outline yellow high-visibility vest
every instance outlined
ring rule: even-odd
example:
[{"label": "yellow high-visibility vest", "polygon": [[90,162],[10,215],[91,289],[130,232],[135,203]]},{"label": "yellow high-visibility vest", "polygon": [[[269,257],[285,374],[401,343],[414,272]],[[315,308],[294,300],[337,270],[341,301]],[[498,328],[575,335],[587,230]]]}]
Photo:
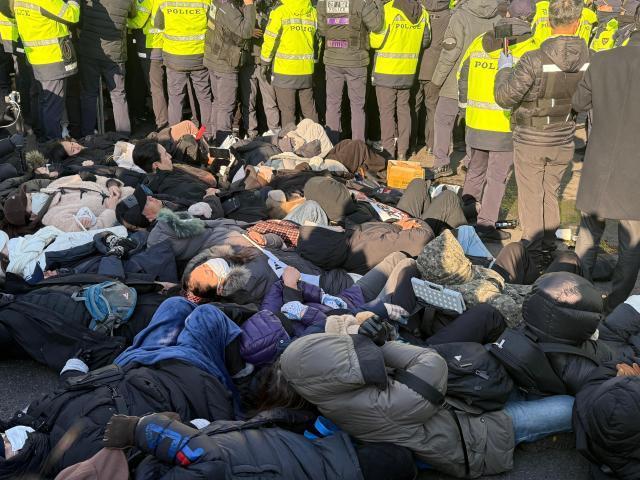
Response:
[{"label": "yellow high-visibility vest", "polygon": [[5,53],[15,53],[19,37],[17,25],[15,19],[6,16],[0,13],[0,37],[2,41],[3,48]]},{"label": "yellow high-visibility vest", "polygon": [[77,23],[80,18],[80,6],[76,0],[70,0],[66,2],[62,0],[15,0],[14,5],[14,12],[19,34],[28,60],[34,68],[35,78],[46,79],[53,79],[62,78],[74,74],[77,70],[77,61],[74,49],[69,36],[69,29],[65,23]]},{"label": "yellow high-visibility vest", "polygon": [[384,5],[385,19],[385,29],[380,33],[370,33],[370,46],[376,50],[374,58],[373,76],[376,84],[390,86],[397,83],[399,85],[412,84],[417,68],[421,50],[425,28],[430,28],[429,14],[423,7],[421,15],[416,23],[412,23],[401,10],[394,6],[394,1],[392,0]]},{"label": "yellow high-visibility vest", "polygon": [[295,76],[304,76],[313,74],[315,62],[314,45],[317,26],[317,12],[309,0],[290,0],[284,2],[270,12],[268,22],[264,34],[261,52],[261,60],[266,63],[273,62],[273,73],[282,75]]},{"label": "yellow high-visibility vest", "polygon": [[[511,132],[511,110],[500,107],[495,101],[494,92],[495,79],[498,71],[498,60],[500,56],[501,49],[490,52],[486,52],[482,46],[485,33],[473,41],[465,53],[461,62],[462,67],[469,58],[469,65],[467,95],[466,112],[465,119],[467,127],[479,130],[498,132]],[[539,48],[535,41],[532,37],[528,40],[514,45],[510,50],[515,63],[527,52]],[[460,79],[460,68],[457,75]]]},{"label": "yellow high-visibility vest", "polygon": [[[548,15],[549,4],[549,0],[543,0],[536,3],[536,9],[532,24],[533,37],[538,45],[551,36],[551,27],[549,21],[549,13]],[[593,29],[598,22],[596,13],[587,7],[583,8],[579,26],[576,35],[584,39],[588,46]]]},{"label": "yellow high-visibility vest", "polygon": [[156,14],[161,13],[164,19],[164,24],[162,45],[163,53],[173,56],[196,56],[204,54],[204,44],[207,27],[207,16],[212,0],[181,1],[177,0],[160,0]]}]

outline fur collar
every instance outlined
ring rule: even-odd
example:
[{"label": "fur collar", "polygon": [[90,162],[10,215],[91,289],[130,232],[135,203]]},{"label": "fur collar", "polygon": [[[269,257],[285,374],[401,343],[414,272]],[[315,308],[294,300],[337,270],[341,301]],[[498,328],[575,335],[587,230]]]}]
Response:
[{"label": "fur collar", "polygon": [[222,290],[222,295],[227,297],[246,287],[251,277],[251,273],[248,268],[242,265],[232,265],[229,273],[224,283]]},{"label": "fur collar", "polygon": [[204,221],[198,218],[194,218],[188,212],[174,212],[168,209],[164,208],[157,214],[157,221],[164,223],[176,234],[178,239],[195,237],[204,233],[206,225]]}]

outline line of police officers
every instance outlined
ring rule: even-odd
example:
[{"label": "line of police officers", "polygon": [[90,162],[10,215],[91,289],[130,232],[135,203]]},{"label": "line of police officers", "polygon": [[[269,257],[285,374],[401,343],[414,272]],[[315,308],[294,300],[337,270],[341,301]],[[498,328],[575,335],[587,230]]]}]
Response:
[{"label": "line of police officers", "polygon": [[[5,54],[14,54],[20,83],[31,77],[39,87],[39,120],[45,138],[61,138],[65,107],[65,81],[79,71],[81,84],[82,135],[95,131],[98,78],[103,77],[111,96],[116,130],[127,135],[131,129],[124,86],[127,32],[133,32],[143,75],[151,94],[157,129],[182,121],[187,90],[194,91],[194,108],[209,140],[219,143],[230,133],[238,96],[241,100],[244,128],[250,136],[257,134],[256,104],[259,91],[270,130],[295,123],[298,104],[303,117],[318,121],[314,95],[314,70],[321,49],[326,73],[326,127],[335,142],[341,134],[343,88],[346,84],[350,107],[352,139],[365,140],[365,103],[369,73],[375,89],[380,115],[382,145],[389,158],[405,159],[410,150],[412,93],[428,107],[425,141],[437,155],[432,178],[452,175],[449,165],[451,134],[456,116],[466,116],[468,153],[471,161],[464,189],[466,203],[478,207],[478,229],[490,237],[504,238],[494,227],[513,162],[511,110],[497,105],[493,92],[502,43],[490,27],[504,23],[511,24],[511,53],[515,62],[525,53],[539,47],[552,33],[549,21],[549,1],[512,0],[506,15],[498,15],[498,0],[465,0],[443,15],[443,1],[424,0],[432,10],[435,37],[432,41],[431,16],[419,0],[318,0],[316,7],[308,0],[281,0],[273,6],[248,0],[84,0],[81,6],[77,0],[0,0],[0,33]],[[602,0],[597,12],[585,5],[575,34],[584,39],[594,52],[626,44],[633,26],[631,7]],[[69,29],[79,23],[75,43]],[[370,68],[370,49],[374,52]]]}]

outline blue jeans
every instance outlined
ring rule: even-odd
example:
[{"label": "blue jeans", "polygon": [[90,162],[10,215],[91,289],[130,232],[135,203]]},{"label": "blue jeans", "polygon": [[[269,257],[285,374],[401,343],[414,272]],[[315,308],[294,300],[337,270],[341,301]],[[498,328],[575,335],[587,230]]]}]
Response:
[{"label": "blue jeans", "polygon": [[515,444],[526,442],[533,442],[553,434],[572,431],[572,413],[574,397],[566,395],[557,395],[533,400],[511,400],[506,403],[504,410],[512,419],[515,439]]}]

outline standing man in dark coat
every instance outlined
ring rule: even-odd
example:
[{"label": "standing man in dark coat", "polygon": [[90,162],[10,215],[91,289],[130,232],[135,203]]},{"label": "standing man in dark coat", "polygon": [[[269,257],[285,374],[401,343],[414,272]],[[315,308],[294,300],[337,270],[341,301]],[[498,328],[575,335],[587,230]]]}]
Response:
[{"label": "standing man in dark coat", "polygon": [[577,34],[583,7],[582,0],[551,0],[548,14],[553,35],[543,42],[538,49],[525,53],[514,67],[513,55],[500,54],[494,90],[496,103],[503,108],[512,110],[511,119],[513,127],[514,166],[518,190],[518,212],[523,231],[522,239],[541,272],[551,261],[550,253],[555,247],[555,232],[560,224],[560,215],[558,195],[562,178],[573,158],[574,146],[575,122],[571,111],[571,98],[589,65],[589,51],[584,41]]},{"label": "standing man in dark coat", "polygon": [[[635,284],[640,266],[640,200],[638,160],[637,127],[640,122],[640,92],[635,84],[640,75],[640,31],[631,34],[629,45],[598,53],[592,57],[591,64],[573,97],[573,108],[577,111],[592,111],[593,123],[585,158],[577,198],[577,207],[582,213],[582,221],[575,252],[581,259],[584,275],[589,279],[595,265],[600,241],[605,227],[605,219],[620,219],[618,227],[618,262],[613,272],[612,290],[606,301],[606,310],[610,311],[627,298]],[[636,28],[640,28],[640,13],[637,9],[635,16]]]},{"label": "standing man in dark coat", "polygon": [[111,97],[116,131],[126,135],[132,133],[125,90],[125,64],[127,57],[127,19],[136,15],[135,2],[131,0],[92,0],[82,3],[81,9],[82,21],[77,47],[79,56],[80,79],[82,86],[81,104],[82,118],[81,136],[93,134],[96,126],[97,100],[99,93],[99,78],[104,78]]}]

